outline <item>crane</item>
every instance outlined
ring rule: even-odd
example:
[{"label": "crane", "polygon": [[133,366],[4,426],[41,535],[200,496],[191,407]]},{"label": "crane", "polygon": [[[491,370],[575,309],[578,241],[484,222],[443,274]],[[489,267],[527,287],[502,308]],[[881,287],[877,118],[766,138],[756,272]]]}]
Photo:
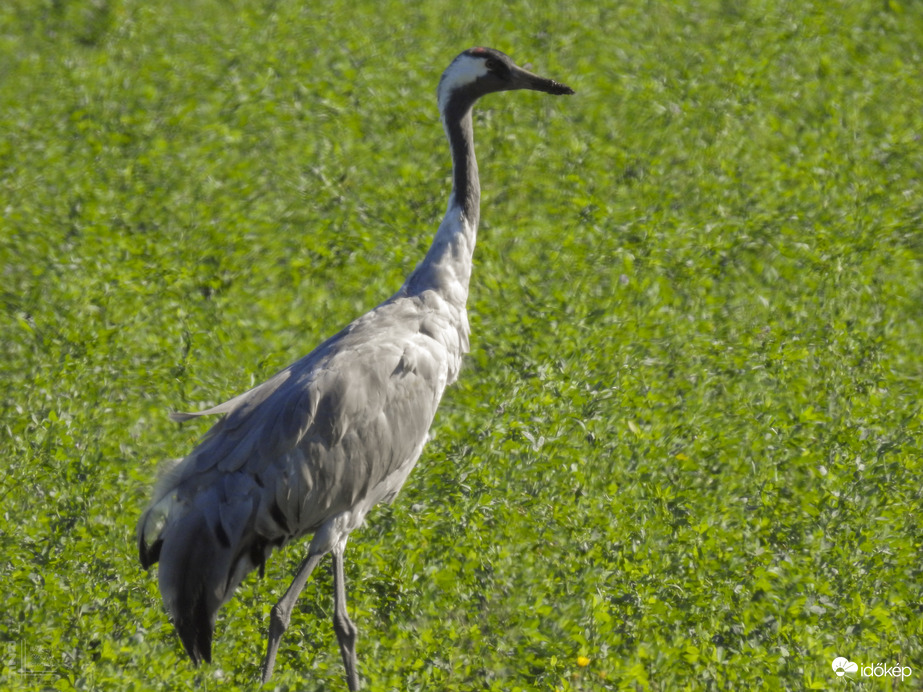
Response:
[{"label": "crane", "polygon": [[476,46],[459,54],[443,73],[437,90],[438,106],[452,156],[452,187],[446,214],[427,253],[396,294],[319,345],[312,352],[254,388],[207,411],[170,414],[176,422],[207,415],[222,415],[188,456],[164,470],[155,487],[152,502],[140,518],[136,532],[140,561],[145,570],[159,561],[158,589],[192,663],[209,662],[217,613],[249,572],[263,568],[272,551],[310,534],[311,542],[289,588],[271,610],[266,657],[262,669],[263,684],[271,678],[280,641],[290,622],[292,609],[310,574],[326,554],[331,552],[334,586],[333,624],[351,692],[359,688],[356,651],[357,629],[347,614],[343,559],[348,537],[375,504],[393,501],[420,456],[444,388],[456,380],[470,340],[466,306],[479,213],[480,188],[472,134],[472,107],[479,98],[492,92],[525,89],[556,95],[574,94],[570,87],[524,70],[499,50]]}]

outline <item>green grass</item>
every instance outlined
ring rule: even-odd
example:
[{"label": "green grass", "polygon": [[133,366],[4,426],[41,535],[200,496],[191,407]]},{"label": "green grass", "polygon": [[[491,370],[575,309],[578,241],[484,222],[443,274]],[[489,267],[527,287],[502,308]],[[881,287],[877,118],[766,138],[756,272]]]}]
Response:
[{"label": "green grass", "polygon": [[[172,425],[165,414],[215,404],[260,381],[396,290],[429,245],[448,193],[448,156],[434,104],[435,83],[448,60],[471,44],[492,45],[577,89],[569,100],[522,93],[488,97],[476,112],[476,134],[485,198],[471,294],[472,352],[437,416],[433,440],[395,504],[375,510],[346,553],[351,612],[358,626],[361,676],[370,690],[557,690],[890,689],[891,679],[837,680],[829,664],[839,655],[865,665],[911,666],[914,675],[893,689],[918,689],[923,672],[923,411],[923,143],[923,5],[918,2],[559,2],[307,3],[290,0],[12,0],[0,6],[0,548],[2,687],[10,690],[254,689],[270,611],[303,555],[303,543],[274,556],[262,581],[252,574],[218,618],[213,665],[193,670],[162,608],[155,578],[136,563],[133,531],[161,461],[188,452],[207,424]],[[331,579],[325,570],[304,590],[270,687],[285,690],[345,689],[331,622]]]}]

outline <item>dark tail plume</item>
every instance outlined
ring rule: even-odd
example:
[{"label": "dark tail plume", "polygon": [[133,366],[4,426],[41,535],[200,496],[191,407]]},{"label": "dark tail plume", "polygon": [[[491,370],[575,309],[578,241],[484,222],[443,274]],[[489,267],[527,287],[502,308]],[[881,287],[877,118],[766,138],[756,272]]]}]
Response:
[{"label": "dark tail plume", "polygon": [[218,609],[228,600],[244,577],[257,566],[261,566],[270,548],[254,531],[255,499],[245,493],[229,493],[230,481],[225,482],[225,476],[186,500],[177,500],[178,492],[170,493],[154,503],[141,519],[138,532],[139,559],[145,568],[159,561],[159,587],[166,608],[189,656],[195,664],[211,661],[211,643]]}]

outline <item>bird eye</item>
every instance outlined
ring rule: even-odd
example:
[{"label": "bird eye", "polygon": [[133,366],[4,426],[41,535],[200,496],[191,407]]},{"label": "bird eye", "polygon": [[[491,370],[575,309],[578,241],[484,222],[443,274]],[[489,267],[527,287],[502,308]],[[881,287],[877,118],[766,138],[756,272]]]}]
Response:
[{"label": "bird eye", "polygon": [[501,66],[499,62],[495,58],[490,58],[486,60],[485,65],[489,71],[499,71]]}]

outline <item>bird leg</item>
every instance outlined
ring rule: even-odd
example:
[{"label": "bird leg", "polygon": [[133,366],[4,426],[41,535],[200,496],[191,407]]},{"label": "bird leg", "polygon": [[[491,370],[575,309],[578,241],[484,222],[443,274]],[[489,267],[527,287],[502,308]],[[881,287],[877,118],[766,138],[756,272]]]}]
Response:
[{"label": "bird leg", "polygon": [[334,579],[335,597],[333,624],[346,672],[348,688],[351,692],[356,692],[359,688],[359,681],[357,669],[356,643],[357,637],[357,628],[348,616],[346,606],[346,595],[343,556],[343,550],[345,546],[334,549],[332,567]]},{"label": "bird leg", "polygon": [[323,553],[316,553],[308,556],[301,564],[291,584],[285,593],[272,609],[271,613],[267,651],[262,673],[262,684],[267,683],[272,674],[278,649],[281,639],[289,624],[293,607],[305,585],[308,577],[323,557]]}]

